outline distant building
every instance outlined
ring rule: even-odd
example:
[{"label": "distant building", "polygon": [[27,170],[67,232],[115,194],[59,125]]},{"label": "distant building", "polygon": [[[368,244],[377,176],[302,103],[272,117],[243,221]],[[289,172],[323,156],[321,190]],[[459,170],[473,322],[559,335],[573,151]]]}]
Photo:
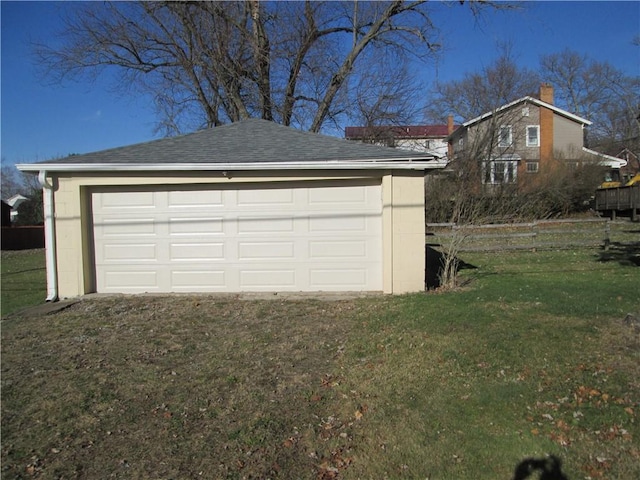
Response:
[{"label": "distant building", "polygon": [[19,212],[18,211],[19,206],[24,202],[28,200],[28,198],[20,194],[16,194],[5,201],[9,205],[10,209],[10,218],[12,223],[16,221]]},{"label": "distant building", "polygon": [[457,128],[453,123],[453,118],[450,116],[448,124],[396,126],[379,126],[361,127],[353,126],[345,128],[345,139],[392,147],[405,150],[434,153],[441,158],[446,158],[449,153],[447,138]]}]

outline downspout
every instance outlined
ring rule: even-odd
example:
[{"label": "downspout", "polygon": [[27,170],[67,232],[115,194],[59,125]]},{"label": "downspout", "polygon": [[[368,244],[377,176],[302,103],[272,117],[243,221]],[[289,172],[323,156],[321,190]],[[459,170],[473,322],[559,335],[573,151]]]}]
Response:
[{"label": "downspout", "polygon": [[54,197],[53,184],[47,181],[47,174],[45,170],[40,170],[38,176],[39,182],[43,189],[44,230],[45,238],[46,271],[47,281],[47,295],[46,302],[58,301],[57,260],[54,215]]}]

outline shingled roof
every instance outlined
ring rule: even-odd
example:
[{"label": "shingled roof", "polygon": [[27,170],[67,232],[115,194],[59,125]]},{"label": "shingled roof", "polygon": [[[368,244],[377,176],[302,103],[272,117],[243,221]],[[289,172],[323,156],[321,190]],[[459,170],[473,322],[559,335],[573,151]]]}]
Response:
[{"label": "shingled roof", "polygon": [[433,154],[413,152],[353,142],[342,139],[298,130],[261,119],[249,119],[242,121],[189,134],[161,139],[143,143],[31,164],[21,165],[21,170],[31,171],[40,170],[66,170],[65,166],[88,167],[100,165],[115,168],[136,165],[140,167],[165,166],[195,165],[215,167],[215,165],[261,165],[294,163],[299,164],[316,164],[342,162],[395,162],[432,161],[437,159]]}]

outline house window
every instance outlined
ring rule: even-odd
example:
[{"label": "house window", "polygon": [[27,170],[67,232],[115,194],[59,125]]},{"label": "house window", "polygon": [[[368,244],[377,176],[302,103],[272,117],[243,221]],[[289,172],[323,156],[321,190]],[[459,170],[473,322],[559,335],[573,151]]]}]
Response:
[{"label": "house window", "polygon": [[526,131],[526,147],[538,147],[540,143],[539,138],[539,126],[535,125],[536,126],[527,126]]},{"label": "house window", "polygon": [[501,147],[508,147],[512,145],[512,126],[501,126],[499,131],[498,146]]},{"label": "house window", "polygon": [[526,165],[526,172],[529,173],[537,173],[539,170],[539,162],[527,162]]},{"label": "house window", "polygon": [[522,108],[522,116],[524,117],[528,117],[530,113],[529,111],[529,107],[526,107]]},{"label": "house window", "polygon": [[485,184],[511,184],[516,182],[517,174],[517,160],[514,155],[513,158],[506,159],[504,158],[500,158],[484,163],[484,175],[483,179]]}]

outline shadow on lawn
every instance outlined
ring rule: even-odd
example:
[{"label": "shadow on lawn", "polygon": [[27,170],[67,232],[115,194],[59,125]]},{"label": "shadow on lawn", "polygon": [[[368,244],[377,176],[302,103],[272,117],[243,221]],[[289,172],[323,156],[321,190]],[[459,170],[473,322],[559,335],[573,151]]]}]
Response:
[{"label": "shadow on lawn", "polygon": [[6,277],[20,274],[38,271],[44,271],[47,269],[44,267],[38,267],[36,268],[31,268],[22,270],[3,273],[2,275]]},{"label": "shadow on lawn", "polygon": [[562,472],[561,461],[557,456],[550,456],[549,457],[540,459],[530,458],[525,459],[518,464],[514,472],[513,480],[524,480],[528,478],[533,474],[540,473],[539,480],[568,480],[568,477]]},{"label": "shadow on lawn", "polygon": [[605,262],[615,261],[624,266],[640,266],[640,242],[632,242],[628,243],[616,242],[612,242],[606,250],[602,250],[598,255],[599,255],[598,261]]},{"label": "shadow on lawn", "polygon": [[[432,247],[427,245],[425,248],[426,257],[425,274],[425,283],[427,290],[436,289],[441,286],[440,278],[445,262],[445,255]],[[456,257],[457,265],[457,271],[464,269],[475,269],[478,267],[467,263],[457,258]]]}]

